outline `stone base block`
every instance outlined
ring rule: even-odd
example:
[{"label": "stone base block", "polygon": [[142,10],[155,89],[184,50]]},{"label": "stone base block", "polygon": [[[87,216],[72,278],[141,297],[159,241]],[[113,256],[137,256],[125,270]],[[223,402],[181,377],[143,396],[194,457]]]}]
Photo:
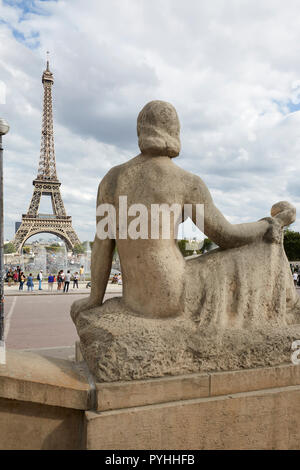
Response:
[{"label": "stone base block", "polygon": [[87,438],[86,449],[177,449],[189,450],[204,449],[300,449],[299,435],[300,429],[300,386],[290,387],[238,394],[230,396],[222,396],[164,403],[160,404],[100,413],[86,412],[85,430]]},{"label": "stone base block", "polygon": [[281,366],[221,372],[196,373],[178,376],[143,380],[103,383],[94,383],[84,363],[74,363],[70,361],[43,357],[30,353],[7,351],[7,365],[0,367],[0,449],[105,449],[109,450],[136,449],[188,450],[207,449],[300,449],[300,366],[285,364]]},{"label": "stone base block", "polygon": [[194,321],[184,316],[157,320],[133,315],[125,309],[121,298],[114,298],[106,301],[101,307],[81,312],[76,319],[77,330],[80,337],[80,348],[83,356],[96,381],[101,382],[111,382],[147,379],[172,375],[175,376],[206,371],[237,370],[280,365],[290,361],[292,343],[300,337],[300,324],[284,325],[265,324],[260,328],[239,328],[229,327],[225,328],[201,327]]}]

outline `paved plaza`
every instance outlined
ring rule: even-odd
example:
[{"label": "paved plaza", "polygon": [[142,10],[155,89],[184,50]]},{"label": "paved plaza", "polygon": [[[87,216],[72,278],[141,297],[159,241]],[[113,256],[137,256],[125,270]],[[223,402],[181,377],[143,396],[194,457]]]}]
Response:
[{"label": "paved plaza", "polygon": [[[35,291],[28,293],[27,290],[20,292],[17,286],[5,287],[5,319],[6,345],[8,349],[28,350],[38,352],[43,355],[65,358],[73,360],[75,356],[75,342],[79,339],[74,325],[70,316],[70,308],[73,301],[85,296],[89,294],[90,290],[86,288],[86,282],[81,282],[78,289],[71,288],[69,293],[65,294],[61,291],[54,290],[49,293],[47,289],[47,283],[42,283],[43,290],[39,291],[36,286]],[[105,300],[112,297],[122,295],[122,286],[108,284],[105,297]],[[299,295],[300,295],[300,289],[296,288]]]},{"label": "paved plaza", "polygon": [[[90,290],[85,287],[86,283],[80,285],[80,288],[74,292],[72,288],[69,293],[65,294],[60,291],[53,291],[53,294],[49,294],[46,285],[44,290],[31,293],[24,292],[20,294],[17,288],[13,286],[5,289],[5,323],[6,345],[8,349],[31,350],[38,350],[41,354],[74,359],[74,345],[78,338],[76,330],[70,316],[70,307],[74,300],[76,300],[89,294]],[[108,284],[105,299],[115,296],[122,296],[122,286],[117,286]]]}]

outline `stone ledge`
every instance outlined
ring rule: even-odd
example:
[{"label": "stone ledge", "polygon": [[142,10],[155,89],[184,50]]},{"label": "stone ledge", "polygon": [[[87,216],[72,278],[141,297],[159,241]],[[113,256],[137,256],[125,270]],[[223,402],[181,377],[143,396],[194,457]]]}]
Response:
[{"label": "stone ledge", "polygon": [[[300,419],[300,366],[286,364],[281,366],[224,372],[201,373],[136,381],[94,384],[83,363],[74,364],[70,361],[40,356],[29,352],[7,351],[7,364],[0,367],[0,434],[5,435],[0,444],[1,449],[45,448],[50,449],[77,448],[98,449],[283,449],[299,449]],[[91,397],[95,400],[93,407]]]},{"label": "stone ledge", "polygon": [[0,366],[0,397],[10,399],[56,406],[75,409],[85,410],[89,408],[89,385],[83,367],[70,361],[37,355],[32,353],[12,350],[7,350],[6,364]]},{"label": "stone ledge", "polygon": [[154,379],[125,382],[106,383],[96,384],[97,396],[97,410],[99,411],[144,406],[150,404],[154,404],[209,396],[209,374],[201,373],[203,374],[191,374],[184,376],[167,377]]},{"label": "stone ledge", "polygon": [[173,402],[100,412],[85,411],[86,449],[127,450],[183,449],[188,450],[225,450],[236,449],[243,450],[300,449],[299,435],[300,431],[300,386],[290,386],[256,391]]},{"label": "stone ledge", "polygon": [[300,365],[286,364],[283,365],[263,368],[239,370],[235,371],[217,372],[209,374],[210,376],[210,395],[215,396],[231,394],[235,394],[241,392],[246,392],[274,388],[285,387],[295,385],[300,385]]},{"label": "stone ledge", "polygon": [[295,385],[300,385],[300,367],[292,364],[285,364],[281,366],[231,371],[193,374],[171,377],[133,381],[102,383],[96,383],[97,397],[97,411],[101,411],[143,406],[150,404],[155,404],[183,400],[196,399],[204,397],[209,397],[218,396],[290,386]]},{"label": "stone ledge", "polygon": [[[124,381],[105,383],[97,383],[92,387],[90,377],[84,363],[76,363],[66,360],[43,356],[28,352],[7,350],[7,365],[0,365],[0,397],[17,400],[69,408],[85,410],[105,411],[159,404],[164,403],[219,396],[298,385],[300,385],[300,366],[289,364],[272,367],[219,372],[200,373],[143,380]],[[91,407],[91,398],[95,400]]]}]

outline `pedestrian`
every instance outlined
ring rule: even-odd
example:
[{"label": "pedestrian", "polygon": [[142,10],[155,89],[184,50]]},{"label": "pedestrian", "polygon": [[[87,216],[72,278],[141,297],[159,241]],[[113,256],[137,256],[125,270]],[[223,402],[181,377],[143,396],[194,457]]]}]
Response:
[{"label": "pedestrian", "polygon": [[43,271],[41,270],[38,274],[37,279],[39,282],[39,290],[42,290],[42,283],[43,275]]},{"label": "pedestrian", "polygon": [[78,272],[75,272],[73,279],[73,289],[74,289],[76,285],[77,289],[79,287],[78,284],[79,276]]},{"label": "pedestrian", "polygon": [[83,264],[80,268],[79,275],[80,273],[80,279],[81,281],[85,281],[84,268]]},{"label": "pedestrian", "polygon": [[299,274],[295,271],[293,275],[294,283],[295,287],[297,285],[298,275]]},{"label": "pedestrian", "polygon": [[62,291],[67,292],[68,292],[69,288],[70,281],[71,279],[71,275],[69,270],[68,269],[66,276],[65,274],[64,283],[64,290]]},{"label": "pedestrian", "polygon": [[65,278],[65,274],[63,270],[61,270],[61,274],[62,286],[64,286]]},{"label": "pedestrian", "polygon": [[121,273],[119,273],[117,283],[119,284],[117,285],[122,285],[122,278]]},{"label": "pedestrian", "polygon": [[18,282],[19,282],[19,274],[17,270],[15,269],[14,273],[13,274],[13,280],[15,284]]},{"label": "pedestrian", "polygon": [[59,271],[57,275],[57,290],[61,290],[62,285],[62,281],[61,274],[62,271]]},{"label": "pedestrian", "polygon": [[50,273],[48,277],[48,289],[49,291],[53,291],[54,277],[51,273]]},{"label": "pedestrian", "polygon": [[11,268],[10,268],[7,274],[8,287],[9,286],[10,288],[13,278],[13,273]]},{"label": "pedestrian", "polygon": [[32,273],[30,273],[27,279],[27,283],[28,291],[33,291],[34,287],[33,278]]},{"label": "pedestrian", "polygon": [[24,274],[21,270],[19,277],[19,290],[22,291],[23,291],[23,286],[26,279]]}]

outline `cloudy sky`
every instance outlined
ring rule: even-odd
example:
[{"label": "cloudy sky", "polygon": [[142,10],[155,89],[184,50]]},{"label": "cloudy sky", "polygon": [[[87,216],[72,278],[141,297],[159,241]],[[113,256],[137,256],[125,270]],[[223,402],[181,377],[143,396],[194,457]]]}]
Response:
[{"label": "cloudy sky", "polygon": [[299,220],[293,227],[300,230],[300,4],[299,0],[186,0],[18,0],[0,0],[0,115],[8,120],[12,129],[5,139],[5,238],[12,238],[14,231],[14,224],[27,209],[32,193],[32,181],[36,176],[39,156],[43,89],[41,80],[47,50],[51,52],[50,63],[55,78],[54,93],[55,144],[58,174],[62,184],[62,194],[67,211],[73,218],[73,226],[82,240],[93,240],[95,227],[95,200],[99,181],[112,166],[124,162],[138,153],[136,133],[136,116],[144,104],[153,99],[167,100],[176,106],[182,129],[182,151],[175,163],[202,177],[210,189],[216,204],[232,223],[253,221],[269,215],[271,205],[280,200],[289,200],[298,208]]}]

